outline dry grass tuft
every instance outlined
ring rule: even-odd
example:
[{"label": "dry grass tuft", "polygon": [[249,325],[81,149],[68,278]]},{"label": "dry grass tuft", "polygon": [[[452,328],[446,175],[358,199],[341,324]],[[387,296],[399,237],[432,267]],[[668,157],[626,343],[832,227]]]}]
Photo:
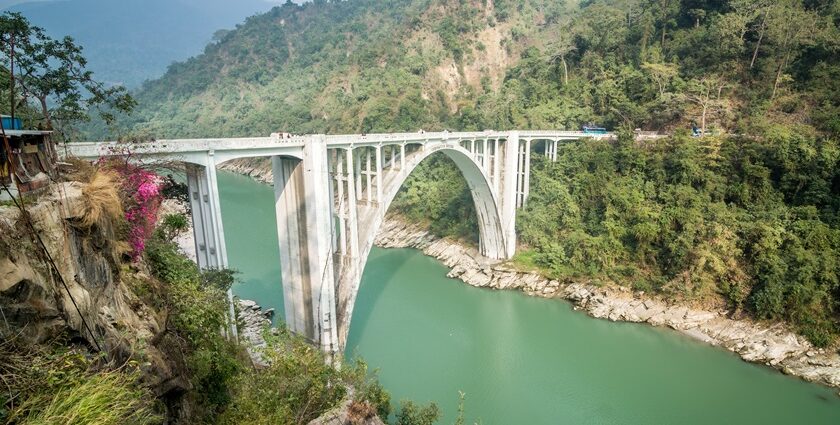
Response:
[{"label": "dry grass tuft", "polygon": [[348,407],[348,422],[353,425],[366,423],[371,418],[377,415],[377,409],[370,401],[364,400],[353,400]]},{"label": "dry grass tuft", "polygon": [[78,227],[89,228],[96,224],[111,223],[117,222],[123,216],[123,210],[118,191],[118,178],[114,173],[99,170],[90,176],[88,183],[82,190],[84,202],[84,211],[77,223]]},{"label": "dry grass tuft", "polygon": [[65,165],[60,168],[63,178],[68,181],[89,182],[97,171],[95,166],[89,161],[73,157],[68,157],[62,161],[70,165]]}]

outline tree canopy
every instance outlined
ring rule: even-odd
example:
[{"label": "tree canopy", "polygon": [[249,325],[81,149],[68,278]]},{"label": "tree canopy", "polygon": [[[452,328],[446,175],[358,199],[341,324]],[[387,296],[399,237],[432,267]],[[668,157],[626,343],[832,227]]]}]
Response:
[{"label": "tree canopy", "polygon": [[[13,100],[18,105],[31,106],[40,112],[38,120],[45,129],[53,129],[55,123],[67,124],[88,119],[88,110],[101,106],[109,108],[100,110],[100,117],[107,123],[115,119],[112,111],[129,112],[134,107],[135,101],[122,86],[109,87],[93,78],[92,72],[86,69],[87,62],[80,47],[69,36],[59,40],[49,37],[42,28],[32,25],[20,14],[7,12],[0,16],[0,50],[7,65],[4,72],[8,77],[14,58],[14,87],[17,97]],[[5,80],[6,91],[11,87],[10,80]]]}]

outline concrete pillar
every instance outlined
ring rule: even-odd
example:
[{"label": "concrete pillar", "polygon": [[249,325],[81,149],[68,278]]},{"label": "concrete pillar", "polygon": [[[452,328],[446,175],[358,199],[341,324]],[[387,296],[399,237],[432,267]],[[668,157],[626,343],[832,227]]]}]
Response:
[{"label": "concrete pillar", "polygon": [[206,167],[193,164],[186,164],[187,181],[191,206],[194,238],[198,266],[203,269],[220,267],[216,255],[218,251],[216,244],[216,238],[213,233],[214,229],[211,223],[210,197],[208,192],[209,180]]},{"label": "concrete pillar", "polygon": [[[303,160],[285,157],[272,157],[274,179],[278,234],[286,320],[290,330],[321,346],[324,351],[330,353],[338,350],[335,308],[335,286],[332,245],[333,221],[333,201],[330,197],[328,160],[325,138],[317,135],[306,142],[303,149]],[[352,159],[348,167],[352,171]]]},{"label": "concrete pillar", "polygon": [[366,169],[365,173],[366,177],[366,181],[367,201],[368,205],[372,204],[373,198],[372,181],[371,152],[369,148],[365,148],[366,154],[366,158],[365,165]]},{"label": "concrete pillar", "polygon": [[405,156],[406,152],[405,149],[405,144],[401,144],[400,147],[400,171],[402,172],[405,168]]},{"label": "concrete pillar", "polygon": [[517,186],[518,166],[519,148],[520,142],[518,132],[514,131],[508,134],[508,137],[504,144],[503,183],[502,190],[500,194],[502,223],[505,245],[505,253],[507,258],[512,258],[515,253],[516,247],[516,233],[515,229]]},{"label": "concrete pillar", "polygon": [[531,141],[527,139],[524,143],[525,147],[524,174],[523,193],[522,206],[524,207],[527,202],[530,190],[530,171]]},{"label": "concrete pillar", "polygon": [[382,176],[383,166],[382,162],[383,160],[382,147],[378,145],[375,149],[376,171],[376,202],[381,205],[382,201]]},{"label": "concrete pillar", "polygon": [[482,143],[483,143],[482,148],[482,160],[481,162],[482,168],[485,172],[489,174],[489,167],[490,163],[489,161],[488,140],[483,138]]},{"label": "concrete pillar", "polygon": [[[360,201],[362,197],[363,191],[362,184],[361,161],[360,155],[356,154],[356,151],[348,148],[347,155],[357,155],[350,160],[355,160],[355,168],[347,168],[347,175],[356,176],[349,181],[355,181],[355,194],[352,199],[356,201]],[[354,162],[346,162],[350,164]]]},{"label": "concrete pillar", "polygon": [[501,165],[500,144],[498,139],[494,139],[493,171],[492,181],[494,190],[497,194],[501,192]]},{"label": "concrete pillar", "polygon": [[[346,255],[348,250],[347,243],[348,241],[346,236],[347,216],[344,208],[349,208],[349,204],[355,204],[356,200],[348,195],[345,199],[345,185],[352,186],[356,184],[353,180],[347,180],[348,174],[344,174],[344,160],[336,152],[335,176],[334,180],[337,187],[337,196],[338,204],[336,208],[336,213],[339,219],[338,252],[342,255]],[[349,194],[349,186],[347,189]]]},{"label": "concrete pillar", "polygon": [[[201,269],[221,269],[228,268],[228,262],[224,234],[214,156],[212,151],[208,153],[205,167],[195,164],[186,164],[186,174],[191,207],[194,237],[197,263]],[[228,320],[228,327],[229,335],[236,339],[238,335],[232,301],[233,297],[232,291],[228,290],[227,294],[229,303]]]},{"label": "concrete pillar", "polygon": [[396,146],[392,145],[389,145],[388,149],[389,153],[389,162],[390,160],[389,168],[390,170],[394,170],[396,166]]},{"label": "concrete pillar", "polygon": [[[358,258],[359,256],[358,218],[358,206],[357,202],[351,202],[348,206],[348,238],[349,254],[351,258]],[[354,161],[353,149],[348,148],[346,157],[348,173],[348,181],[354,181],[354,176],[352,170],[354,170],[353,159]],[[357,199],[356,191],[354,185],[349,184],[348,187],[348,199]]]}]

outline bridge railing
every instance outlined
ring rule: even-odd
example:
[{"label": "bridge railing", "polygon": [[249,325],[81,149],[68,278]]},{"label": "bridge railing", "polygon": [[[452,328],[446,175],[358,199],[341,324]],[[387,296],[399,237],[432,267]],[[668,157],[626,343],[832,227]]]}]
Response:
[{"label": "bridge railing", "polygon": [[[258,149],[268,148],[277,146],[292,147],[302,146],[314,137],[324,137],[329,147],[340,147],[354,145],[358,146],[397,143],[423,143],[433,141],[458,141],[488,139],[509,139],[513,132],[505,131],[486,130],[478,132],[425,132],[330,135],[285,135],[281,133],[274,133],[269,137],[233,138],[173,139],[166,139],[135,143],[119,142],[87,142],[66,144],[65,149],[70,155],[87,158],[124,154],[127,150],[136,155],[178,154],[219,151]],[[543,139],[558,140],[571,140],[585,138],[614,138],[614,133],[600,134],[590,134],[578,131],[534,130],[517,131],[520,139],[531,140]]]}]

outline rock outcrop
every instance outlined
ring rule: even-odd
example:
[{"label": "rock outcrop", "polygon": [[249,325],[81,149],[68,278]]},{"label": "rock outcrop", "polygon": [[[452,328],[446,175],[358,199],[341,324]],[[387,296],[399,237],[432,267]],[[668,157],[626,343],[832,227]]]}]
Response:
[{"label": "rock outcrop", "polygon": [[237,323],[240,341],[245,347],[255,367],[259,368],[268,366],[264,357],[263,352],[267,346],[263,333],[271,326],[271,322],[260,306],[255,301],[249,300],[237,300]]},{"label": "rock outcrop", "polygon": [[259,182],[271,185],[273,181],[272,167],[270,159],[266,158],[245,158],[241,159],[237,159],[226,162],[218,167],[223,170],[243,175],[248,176]]},{"label": "rock outcrop", "polygon": [[385,248],[411,247],[422,250],[425,254],[438,259],[451,269],[447,276],[459,279],[472,286],[500,290],[505,289],[521,291],[531,296],[566,299],[593,317],[616,321],[647,323],[656,326],[666,326],[698,340],[733,351],[747,361],[765,364],[788,374],[840,389],[840,355],[834,351],[814,348],[807,340],[793,332],[783,324],[769,324],[745,319],[735,320],[728,317],[727,311],[705,311],[671,303],[661,298],[619,286],[599,286],[591,284],[563,282],[546,278],[537,273],[519,271],[502,262],[489,260],[478,255],[477,251],[452,240],[437,238],[424,229],[396,217],[388,217],[375,241],[378,246]]},{"label": "rock outcrop", "polygon": [[13,206],[0,207],[0,322],[0,338],[13,337],[37,345],[60,337],[95,350],[99,347],[114,364],[125,364],[129,359],[139,361],[143,379],[158,397],[173,403],[191,386],[183,373],[183,353],[178,341],[165,331],[165,314],[156,311],[136,295],[139,284],[146,291],[153,291],[155,282],[143,269],[128,266],[121,260],[120,251],[108,222],[82,228],[77,221],[84,213],[83,184],[73,182],[53,185],[35,204],[26,206],[32,223],[59,271],[54,272],[37,240],[29,230],[23,215]]}]

